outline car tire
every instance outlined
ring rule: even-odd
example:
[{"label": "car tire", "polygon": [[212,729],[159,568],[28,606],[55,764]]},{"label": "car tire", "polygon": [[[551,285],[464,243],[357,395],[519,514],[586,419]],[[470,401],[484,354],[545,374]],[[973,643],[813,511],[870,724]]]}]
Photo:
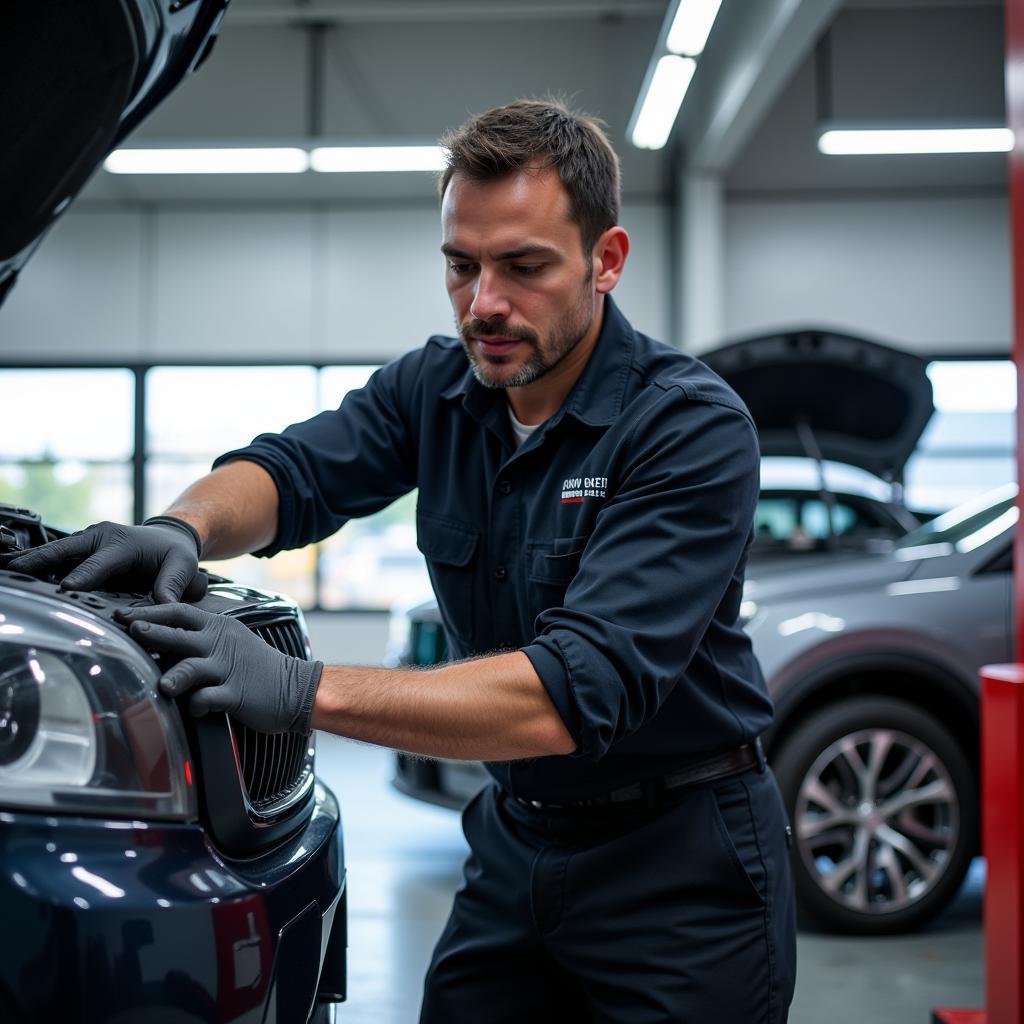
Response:
[{"label": "car tire", "polygon": [[941,911],[956,894],[978,846],[978,784],[974,770],[949,730],[932,715],[909,702],[874,696],[846,699],[813,712],[773,751],[772,762],[793,828],[792,861],[800,910],[828,930],[851,934],[883,935],[911,931]]}]

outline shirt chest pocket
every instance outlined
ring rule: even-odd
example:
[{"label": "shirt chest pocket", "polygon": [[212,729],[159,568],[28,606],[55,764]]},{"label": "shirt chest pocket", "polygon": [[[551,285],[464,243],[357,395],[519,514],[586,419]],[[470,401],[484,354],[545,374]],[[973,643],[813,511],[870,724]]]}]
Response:
[{"label": "shirt chest pocket", "polygon": [[473,579],[480,533],[479,529],[470,524],[443,517],[418,509],[416,517],[417,525],[417,546],[426,559],[431,581],[446,630],[468,647],[472,645],[475,625],[474,618]]},{"label": "shirt chest pocket", "polygon": [[569,538],[557,538],[551,541],[533,543],[528,546],[527,579],[533,589],[550,598],[553,590],[564,591],[575,576],[579,568],[580,562],[588,537],[580,536]]}]

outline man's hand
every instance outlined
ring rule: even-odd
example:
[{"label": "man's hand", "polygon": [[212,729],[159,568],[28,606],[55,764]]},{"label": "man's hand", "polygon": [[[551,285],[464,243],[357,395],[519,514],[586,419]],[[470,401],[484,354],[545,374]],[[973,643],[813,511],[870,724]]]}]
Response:
[{"label": "man's hand", "polygon": [[59,569],[66,563],[75,563],[75,567],[61,580],[61,588],[68,590],[93,590],[114,577],[122,589],[151,590],[157,603],[200,600],[207,590],[207,578],[198,569],[200,543],[198,533],[184,521],[158,516],[153,522],[142,526],[127,526],[103,521],[69,536],[43,545],[9,559],[4,568],[36,575]]},{"label": "man's hand", "polygon": [[321,662],[309,662],[280,653],[235,619],[211,614],[189,605],[174,604],[116,611],[115,616],[129,626],[130,635],[148,649],[165,654],[177,662],[162,675],[159,686],[164,694],[177,697],[195,689],[189,701],[190,712],[198,717],[214,711],[228,713],[243,724],[263,733],[309,732],[312,709],[323,666]]}]

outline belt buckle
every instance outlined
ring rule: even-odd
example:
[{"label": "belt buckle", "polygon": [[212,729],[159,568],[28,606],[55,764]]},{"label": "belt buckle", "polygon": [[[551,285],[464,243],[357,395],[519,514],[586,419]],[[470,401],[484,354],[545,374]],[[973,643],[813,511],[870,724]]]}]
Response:
[{"label": "belt buckle", "polygon": [[760,774],[766,770],[767,764],[762,742],[760,737],[757,737],[754,742],[754,750],[757,760],[757,769]]},{"label": "belt buckle", "polygon": [[570,804],[555,803],[532,799],[517,797],[516,799],[521,803],[543,814],[557,813],[573,806]]}]

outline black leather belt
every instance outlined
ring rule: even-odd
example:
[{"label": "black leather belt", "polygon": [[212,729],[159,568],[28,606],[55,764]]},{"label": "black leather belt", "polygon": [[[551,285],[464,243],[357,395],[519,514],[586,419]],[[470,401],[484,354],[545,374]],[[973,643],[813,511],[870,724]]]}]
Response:
[{"label": "black leather belt", "polygon": [[602,795],[574,802],[552,803],[515,797],[518,802],[533,809],[547,813],[606,808],[617,809],[657,808],[668,801],[667,795],[692,786],[730,777],[756,768],[763,772],[766,763],[760,738],[751,743],[745,744],[726,753],[694,761],[664,775],[622,787]]}]

